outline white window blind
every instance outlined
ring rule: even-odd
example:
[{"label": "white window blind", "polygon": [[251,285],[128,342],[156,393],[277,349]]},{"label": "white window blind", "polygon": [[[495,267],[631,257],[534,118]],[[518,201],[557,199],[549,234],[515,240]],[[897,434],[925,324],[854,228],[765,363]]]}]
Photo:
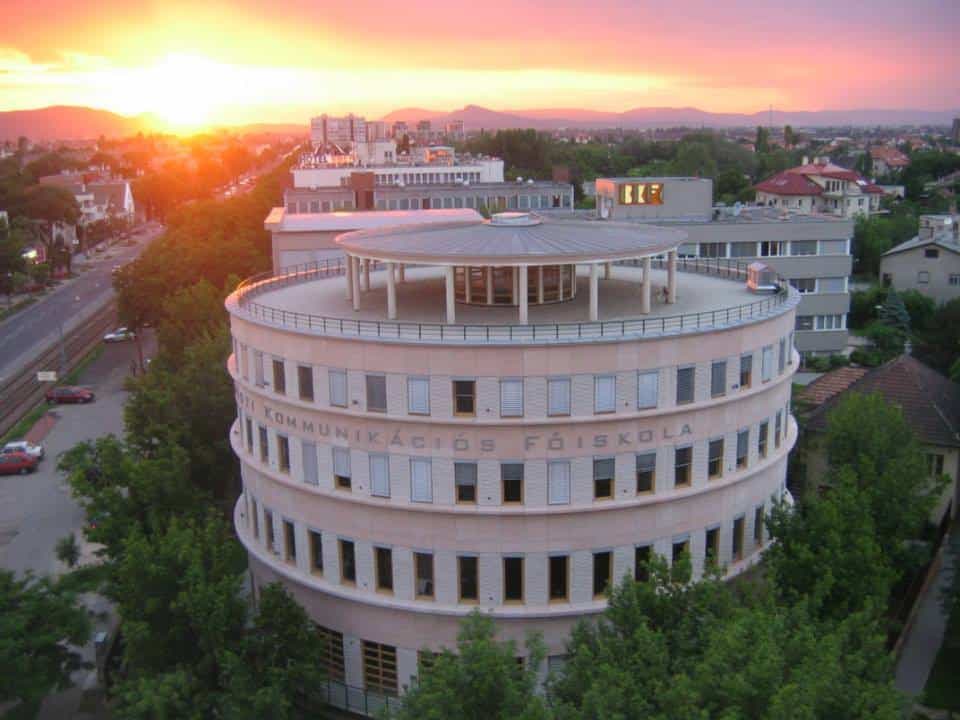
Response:
[{"label": "white window blind", "polygon": [[416,458],[410,460],[411,474],[411,499],[415,502],[432,502],[432,492],[431,463],[430,459]]},{"label": "white window blind", "polygon": [[841,293],[845,291],[846,285],[846,279],[842,277],[829,277],[819,279],[821,293]]},{"label": "white window blind", "polygon": [[762,374],[762,381],[766,382],[772,378],[773,366],[773,346],[765,346],[762,350],[762,366],[761,370]]},{"label": "white window blind", "polygon": [[301,443],[302,453],[302,460],[304,483],[317,486],[319,483],[317,453],[317,449],[315,443],[306,442]]},{"label": "white window blind", "polygon": [[504,417],[519,417],[523,415],[523,383],[522,379],[503,379],[500,383],[501,405],[501,415]]},{"label": "white window blind", "polygon": [[347,407],[347,379],[346,372],[342,370],[328,370],[330,404],[334,406]]},{"label": "white window blind", "polygon": [[410,377],[407,382],[408,394],[408,412],[412,414],[422,414],[426,415],[430,413],[429,390],[429,379],[420,377]]},{"label": "white window blind", "polygon": [[375,496],[386,497],[390,497],[389,474],[388,458],[384,455],[370,455],[369,459],[371,490],[371,494]]},{"label": "white window blind", "polygon": [[334,474],[343,477],[351,477],[351,468],[350,453],[349,449],[335,447],[333,450],[333,456]]},{"label": "white window blind", "polygon": [[677,404],[681,404],[693,402],[694,398],[695,380],[695,368],[691,367],[677,368],[677,395],[676,400]]},{"label": "white window blind", "polygon": [[726,381],[727,365],[726,361],[714,361],[711,366],[711,397],[717,397],[725,395],[726,391]]},{"label": "white window blind", "polygon": [[616,385],[615,376],[595,376],[595,412],[599,413],[606,412],[613,412],[615,409],[616,397]]},{"label": "white window blind", "polygon": [[556,461],[548,463],[548,504],[568,504],[570,501],[570,465],[568,461]]},{"label": "white window blind", "polygon": [[659,388],[659,371],[647,371],[638,374],[638,408],[654,408],[658,406]]},{"label": "white window blind", "polygon": [[569,378],[552,378],[548,380],[548,415],[569,415],[571,411],[571,382]]}]

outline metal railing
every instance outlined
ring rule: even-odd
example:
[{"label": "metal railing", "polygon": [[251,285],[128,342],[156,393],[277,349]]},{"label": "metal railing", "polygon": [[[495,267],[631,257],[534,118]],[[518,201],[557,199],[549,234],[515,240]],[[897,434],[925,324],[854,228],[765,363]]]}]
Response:
[{"label": "metal railing", "polygon": [[402,704],[399,697],[381,694],[362,688],[350,685],[336,679],[326,678],[317,690],[320,698],[332,707],[349,712],[372,717],[379,715],[384,708],[391,710],[398,710]]},{"label": "metal railing", "polygon": [[[787,303],[792,294],[782,279],[777,291],[758,300],[726,308],[658,317],[642,317],[614,320],[524,324],[451,324],[386,320],[362,320],[305,313],[278,308],[256,302],[255,298],[263,293],[295,284],[345,275],[345,263],[339,259],[313,262],[281,269],[281,274],[261,273],[241,282],[233,296],[240,310],[253,319],[274,325],[318,334],[392,341],[463,344],[485,344],[570,343],[634,337],[652,337],[723,328],[769,316]],[[726,259],[680,258],[677,262],[678,271],[743,281],[747,278],[747,264]],[[667,260],[657,258],[651,262],[658,269],[666,268]],[[641,261],[620,261],[619,265],[639,265]],[[383,269],[383,264],[373,263],[373,269]]]}]

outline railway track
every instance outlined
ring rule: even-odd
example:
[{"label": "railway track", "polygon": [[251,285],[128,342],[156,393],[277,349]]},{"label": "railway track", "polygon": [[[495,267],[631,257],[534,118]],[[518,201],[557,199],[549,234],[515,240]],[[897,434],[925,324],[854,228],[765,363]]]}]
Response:
[{"label": "railway track", "polygon": [[[21,417],[42,400],[51,383],[37,381],[37,372],[47,370],[60,371],[61,357],[60,343],[58,339],[52,343],[27,364],[23,369],[0,386],[0,435],[4,434],[19,421]],[[99,345],[105,332],[116,326],[116,305],[112,300],[80,325],[64,335],[66,366],[62,371],[65,376],[93,349]]]}]

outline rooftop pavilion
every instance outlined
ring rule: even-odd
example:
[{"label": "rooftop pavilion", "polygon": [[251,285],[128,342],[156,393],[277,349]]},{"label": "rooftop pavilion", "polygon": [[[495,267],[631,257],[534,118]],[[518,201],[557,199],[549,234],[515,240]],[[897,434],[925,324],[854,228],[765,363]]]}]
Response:
[{"label": "rooftop pavilion", "polygon": [[676,247],[686,239],[683,232],[673,229],[595,221],[548,221],[523,213],[513,213],[488,221],[457,221],[425,227],[397,227],[347,233],[338,239],[347,257],[290,268],[277,275],[266,274],[246,280],[228,300],[228,306],[254,321],[306,333],[400,341],[471,343],[585,342],[705,331],[739,325],[784,312],[795,305],[799,295],[782,284],[768,292],[754,293],[747,287],[747,265],[736,261],[677,258]]},{"label": "rooftop pavilion", "polygon": [[361,295],[371,292],[371,265],[385,263],[387,319],[398,319],[398,284],[405,284],[407,264],[442,268],[446,324],[456,324],[457,306],[517,307],[519,325],[529,323],[530,307],[573,302],[579,293],[576,266],[587,266],[588,319],[596,322],[600,318],[599,286],[601,273],[606,281],[612,278],[612,263],[619,261],[639,261],[643,270],[635,280],[635,302],[639,302],[639,315],[649,315],[652,305],[652,258],[667,255],[664,303],[675,304],[677,296],[677,248],[686,237],[681,231],[616,223],[551,222],[534,213],[506,212],[487,220],[357,231],[345,234],[336,240],[346,254],[347,276],[345,295],[357,313],[361,310]]}]

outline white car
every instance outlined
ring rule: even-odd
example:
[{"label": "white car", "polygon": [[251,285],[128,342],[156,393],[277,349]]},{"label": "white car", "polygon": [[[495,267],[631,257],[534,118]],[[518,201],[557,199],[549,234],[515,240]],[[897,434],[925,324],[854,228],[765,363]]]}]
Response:
[{"label": "white car", "polygon": [[103,341],[108,343],[121,342],[135,339],[135,333],[125,327],[120,327],[115,330],[107,334],[103,337]]},{"label": "white car", "polygon": [[34,444],[24,440],[9,442],[0,449],[0,454],[17,453],[23,453],[40,460],[44,458],[45,451],[42,445],[38,444]]}]

